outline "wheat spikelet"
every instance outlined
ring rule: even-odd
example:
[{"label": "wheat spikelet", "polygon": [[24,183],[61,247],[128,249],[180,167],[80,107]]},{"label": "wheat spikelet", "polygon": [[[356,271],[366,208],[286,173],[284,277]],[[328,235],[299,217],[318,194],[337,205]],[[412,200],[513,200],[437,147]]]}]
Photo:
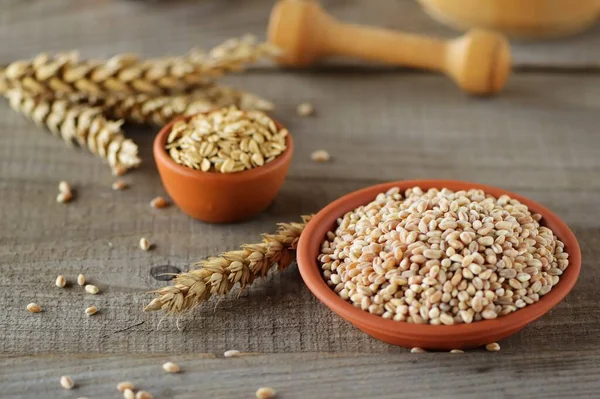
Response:
[{"label": "wheat spikelet", "polygon": [[241,70],[246,64],[275,53],[274,49],[266,43],[257,44],[252,36],[239,39],[231,39],[210,51],[207,55],[195,51],[183,57],[168,57],[143,61],[133,54],[123,54],[115,56],[106,61],[98,60],[79,60],[77,52],[61,53],[52,56],[45,54],[40,54],[32,60],[24,60],[13,62],[6,67],[4,73],[10,85],[35,95],[58,95],[80,93],[92,96],[100,96],[108,93],[157,95],[181,92],[208,84],[213,79],[227,72]]},{"label": "wheat spikelet", "polygon": [[200,112],[206,112],[218,108],[234,105],[241,109],[249,109],[266,111],[275,108],[272,103],[253,94],[222,86],[213,85],[189,94],[156,97],[143,94],[124,96],[111,95],[97,98],[86,98],[82,100],[103,108],[105,114],[134,123],[164,125],[177,116],[194,114]]},{"label": "wheat spikelet", "polygon": [[126,170],[139,165],[140,160],[137,154],[139,147],[129,139],[125,138],[121,130],[122,121],[107,120],[102,114],[101,108],[80,104],[73,104],[65,100],[56,100],[39,96],[32,96],[18,89],[12,89],[4,94],[14,110],[25,115],[39,126],[46,126],[54,135],[59,136],[69,145],[76,143],[108,162],[114,173],[119,174]]},{"label": "wheat spikelet", "polygon": [[146,306],[145,311],[153,311],[162,310],[169,313],[180,313],[191,310],[208,300],[213,295],[224,295],[230,292],[238,282],[242,290],[252,283],[256,278],[265,277],[270,269],[276,265],[278,270],[284,269],[293,262],[298,241],[301,234],[306,224],[312,216],[302,216],[302,223],[279,223],[276,234],[263,234],[263,242],[255,244],[244,244],[241,249],[224,253],[217,257],[211,257],[195,264],[198,268],[185,273],[179,274],[174,279],[175,285],[162,288],[156,291],[158,296]]}]

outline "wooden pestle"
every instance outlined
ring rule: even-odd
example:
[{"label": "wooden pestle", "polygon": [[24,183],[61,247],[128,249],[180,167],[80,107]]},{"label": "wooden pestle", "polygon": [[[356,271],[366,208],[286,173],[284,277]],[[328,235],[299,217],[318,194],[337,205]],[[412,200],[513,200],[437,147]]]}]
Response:
[{"label": "wooden pestle", "polygon": [[285,65],[300,67],[308,65],[320,57],[331,55],[339,55],[350,56],[392,64],[443,72],[454,80],[462,90],[475,95],[489,95],[500,91],[504,85],[510,72],[510,48],[506,39],[500,34],[481,30],[473,30],[460,37],[449,41],[377,28],[341,23],[326,13],[316,1],[281,0],[274,7],[271,13],[268,31],[269,41],[283,51],[278,61]]}]

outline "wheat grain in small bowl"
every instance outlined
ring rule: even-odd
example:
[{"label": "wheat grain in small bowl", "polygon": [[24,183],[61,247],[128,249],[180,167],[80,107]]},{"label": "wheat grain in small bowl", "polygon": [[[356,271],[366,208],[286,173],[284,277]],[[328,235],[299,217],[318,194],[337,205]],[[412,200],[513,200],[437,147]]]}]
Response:
[{"label": "wheat grain in small bowl", "polygon": [[163,185],[176,205],[188,215],[205,222],[224,223],[244,220],[264,210],[273,200],[284,181],[293,154],[293,141],[287,129],[261,111],[244,111],[230,107],[176,119],[164,127],[156,137],[153,150]]},{"label": "wheat grain in small bowl", "polygon": [[462,182],[426,180],[397,182],[374,186],[349,194],[326,207],[313,218],[302,234],[298,249],[298,262],[303,279],[314,294],[333,310],[362,330],[384,341],[403,346],[446,350],[479,346],[505,338],[541,316],[566,296],[578,277],[581,260],[577,241],[565,223],[544,207],[528,199],[494,187]]}]

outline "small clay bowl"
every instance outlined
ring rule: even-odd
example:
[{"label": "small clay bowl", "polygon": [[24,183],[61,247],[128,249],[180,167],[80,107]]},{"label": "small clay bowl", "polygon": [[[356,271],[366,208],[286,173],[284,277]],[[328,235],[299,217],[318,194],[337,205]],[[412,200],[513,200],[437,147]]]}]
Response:
[{"label": "small clay bowl", "polygon": [[[177,206],[185,213],[194,218],[205,222],[216,223],[226,223],[242,221],[248,219],[264,210],[273,200],[284,182],[293,155],[293,140],[289,133],[286,139],[286,150],[271,162],[266,163],[262,166],[251,169],[233,173],[205,172],[178,164],[170,157],[165,148],[166,141],[174,123],[181,120],[189,121],[193,115],[178,118],[163,127],[154,140],[153,152],[162,182],[167,192]],[[283,127],[280,123],[275,122],[279,129]]]},{"label": "small clay bowl", "polygon": [[[314,295],[333,311],[367,334],[388,343],[405,347],[419,347],[437,350],[463,349],[477,347],[503,339],[517,332],[546,313],[563,299],[573,287],[580,272],[581,262],[580,248],[574,235],[566,224],[556,215],[538,203],[502,189],[474,183],[440,180],[413,180],[392,182],[373,186],[351,193],[331,203],[312,218],[301,235],[297,252],[298,265],[302,278]],[[343,300],[326,284],[317,261],[321,243],[325,238],[326,233],[336,227],[336,219],[348,212],[375,199],[376,195],[393,187],[398,187],[403,191],[413,186],[418,186],[425,190],[432,188],[447,188],[455,191],[475,188],[497,197],[506,194],[528,206],[532,212],[540,213],[543,217],[542,224],[550,228],[565,245],[565,250],[569,255],[569,265],[560,278],[559,283],[536,303],[496,319],[479,321],[468,324],[459,324],[450,326],[413,324],[385,319],[362,310]]]}]

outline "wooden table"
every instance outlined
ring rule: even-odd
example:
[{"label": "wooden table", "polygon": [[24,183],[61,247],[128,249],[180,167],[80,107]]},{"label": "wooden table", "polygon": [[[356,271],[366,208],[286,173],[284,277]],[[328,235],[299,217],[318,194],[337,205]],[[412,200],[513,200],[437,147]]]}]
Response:
[{"label": "wooden table", "polygon": [[[263,65],[226,81],[266,97],[278,104],[274,115],[288,126],[296,141],[296,152],[287,181],[272,207],[250,222],[231,225],[208,225],[190,219],[175,208],[152,210],[148,201],[164,193],[150,153],[155,128],[127,128],[127,133],[139,143],[144,166],[124,178],[132,187],[123,193],[110,190],[113,179],[105,165],[84,151],[73,150],[2,105],[0,118],[0,398],[118,398],[115,383],[128,379],[160,398],[251,398],[259,386],[273,386],[281,398],[430,398],[591,398],[600,396],[600,95],[600,30],[600,26],[581,36],[551,42],[514,44],[515,72],[503,95],[489,99],[467,98],[445,76],[345,62],[330,63],[308,71],[286,71]],[[413,178],[463,179],[503,187],[540,201],[561,216],[575,231],[584,254],[581,276],[573,292],[553,311],[503,343],[499,354],[476,350],[460,355],[433,353],[419,355],[372,339],[331,313],[306,290],[295,266],[254,286],[239,298],[234,295],[209,303],[178,321],[140,310],[153,297],[146,292],[168,284],[149,275],[152,266],[168,264],[187,271],[189,263],[257,239],[261,232],[273,231],[275,222],[298,220],[298,215],[314,212],[341,195],[378,182]],[[224,39],[248,32],[263,36],[272,0],[216,1],[5,0],[0,2],[0,64],[46,51],[77,48],[84,56],[105,57],[123,51],[137,51],[149,56],[181,53],[194,46],[210,47]],[[415,1],[330,1],[325,6],[335,15],[347,20],[445,36],[456,35],[425,17]],[[67,206],[55,203],[58,180],[70,180],[77,192],[76,200]],[[79,272],[101,288],[101,294],[92,298],[72,283]],[[310,100],[316,107],[316,116],[304,119],[295,114],[297,103]],[[332,162],[321,165],[310,161],[310,152],[324,148],[332,154]],[[160,365],[167,360],[177,361],[185,372],[165,375]],[[71,375],[78,385],[74,391],[64,391],[57,382],[61,375]],[[146,253],[136,247],[142,235],[157,244],[155,249]],[[228,348],[253,353],[238,359],[222,358]],[[28,302],[39,302],[45,312],[31,315],[24,309]],[[53,280],[63,273],[72,285],[66,289],[56,288]],[[94,302],[101,312],[89,318],[83,310]]]}]

